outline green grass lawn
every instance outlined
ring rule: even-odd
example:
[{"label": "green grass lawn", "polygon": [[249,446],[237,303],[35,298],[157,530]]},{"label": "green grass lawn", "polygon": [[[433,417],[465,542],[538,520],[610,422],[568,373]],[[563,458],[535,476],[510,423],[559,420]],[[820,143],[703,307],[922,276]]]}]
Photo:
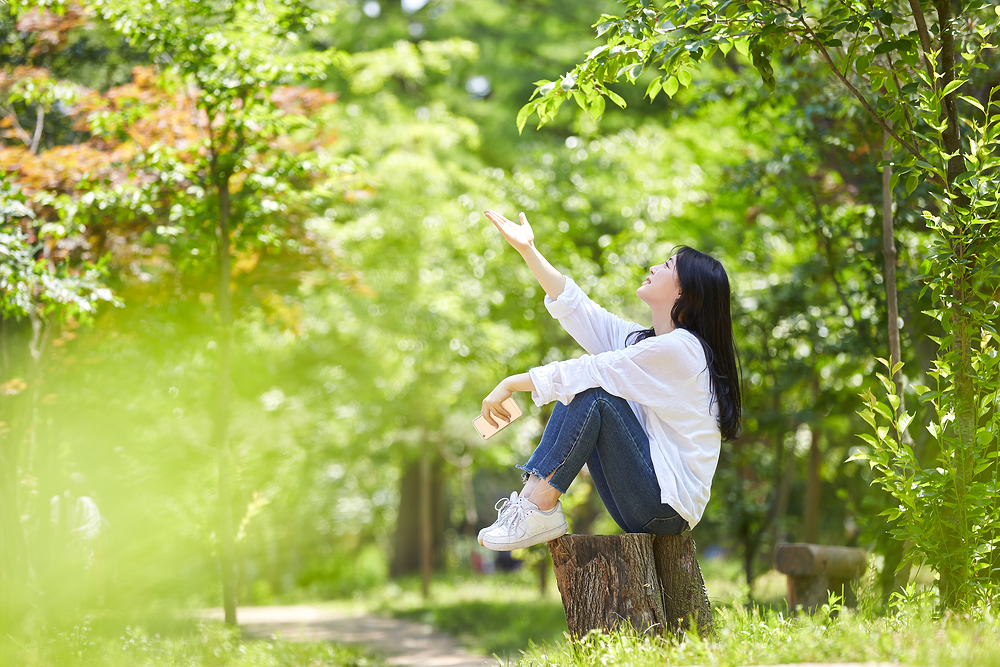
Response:
[{"label": "green grass lawn", "polygon": [[1000,667],[1000,622],[988,613],[978,620],[964,619],[934,620],[927,609],[906,608],[897,616],[866,620],[846,611],[833,619],[827,608],[814,615],[792,618],[775,611],[733,607],[715,609],[716,636],[704,641],[695,636],[674,640],[641,638],[627,632],[611,635],[595,633],[578,642],[530,648],[517,667],[551,666],[580,667],[587,665],[642,667],[669,665],[702,665],[706,667],[730,667],[807,662],[886,662],[918,667]]}]

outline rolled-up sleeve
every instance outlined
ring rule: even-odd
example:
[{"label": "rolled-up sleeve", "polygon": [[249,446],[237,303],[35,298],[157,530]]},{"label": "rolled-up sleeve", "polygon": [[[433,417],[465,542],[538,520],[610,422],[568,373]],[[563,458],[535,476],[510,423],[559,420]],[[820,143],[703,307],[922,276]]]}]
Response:
[{"label": "rolled-up sleeve", "polygon": [[545,366],[537,367],[530,369],[528,373],[534,387],[531,396],[534,403],[540,407],[557,399],[553,394],[553,389],[551,375],[553,369],[549,368],[554,364],[550,364]]},{"label": "rolled-up sleeve", "polygon": [[597,354],[623,348],[625,339],[629,332],[643,327],[612,314],[591,300],[571,278],[567,276],[563,291],[556,300],[546,295],[543,303],[551,315],[558,320],[565,330],[590,354]]},{"label": "rolled-up sleeve", "polygon": [[555,318],[559,319],[567,317],[573,313],[587,298],[586,296],[572,278],[565,276],[565,281],[563,291],[556,299],[552,299],[546,294],[544,298],[544,304],[549,313]]},{"label": "rolled-up sleeve", "polygon": [[617,396],[644,404],[655,410],[669,409],[677,392],[682,391],[688,381],[702,369],[687,337],[665,334],[642,341],[627,348],[594,355],[584,355],[577,359],[555,362],[528,370],[535,389],[531,396],[537,406],[556,400],[568,405],[576,394],[591,388],[600,387]]}]

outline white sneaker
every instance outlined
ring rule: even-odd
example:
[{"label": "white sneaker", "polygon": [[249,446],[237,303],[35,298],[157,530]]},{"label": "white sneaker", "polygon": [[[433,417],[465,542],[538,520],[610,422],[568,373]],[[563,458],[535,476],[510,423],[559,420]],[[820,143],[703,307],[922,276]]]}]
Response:
[{"label": "white sneaker", "polygon": [[498,518],[493,524],[480,530],[478,536],[478,541],[481,546],[483,545],[483,538],[486,532],[491,530],[500,524],[505,522],[512,512],[518,503],[519,497],[518,492],[512,492],[510,498],[503,498],[497,501],[494,509],[498,511]]},{"label": "white sneaker", "polygon": [[552,540],[567,533],[568,527],[560,501],[552,510],[542,511],[532,502],[521,496],[502,522],[498,519],[494,525],[484,530],[481,536],[481,545],[495,551],[508,551],[524,548]]}]

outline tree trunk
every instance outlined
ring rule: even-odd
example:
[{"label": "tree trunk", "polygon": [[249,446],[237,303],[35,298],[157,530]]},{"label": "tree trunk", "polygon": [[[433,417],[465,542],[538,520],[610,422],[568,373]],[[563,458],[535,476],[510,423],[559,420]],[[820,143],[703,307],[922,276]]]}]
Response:
[{"label": "tree trunk", "polygon": [[473,482],[473,476],[470,463],[459,469],[462,487],[463,501],[465,507],[463,533],[468,536],[475,536],[477,532],[476,527],[479,520],[475,500],[475,490]]},{"label": "tree trunk", "polygon": [[819,441],[820,436],[818,429],[812,428],[811,435],[808,468],[808,479],[806,491],[806,499],[804,517],[804,542],[814,543],[818,541],[820,498],[820,478],[821,456]]},{"label": "tree trunk", "polygon": [[539,591],[539,596],[544,597],[546,592],[547,584],[547,577],[550,565],[550,558],[547,554],[542,556],[537,564]]},{"label": "tree trunk", "polygon": [[785,464],[777,493],[777,503],[772,527],[771,546],[768,560],[769,566],[773,565],[778,546],[786,540],[783,524],[788,510],[790,493],[796,470],[796,459],[794,447],[788,453],[788,460]]},{"label": "tree trunk", "polygon": [[696,560],[693,540],[685,536],[663,537],[634,533],[623,535],[592,536],[568,535],[548,542],[554,565],[556,581],[561,594],[569,630],[574,637],[580,637],[595,628],[607,631],[629,628],[642,634],[688,629],[688,619],[694,617],[700,632],[711,631],[711,618],[701,573]]},{"label": "tree trunk", "polygon": [[[397,577],[421,573],[421,504],[420,459],[406,466],[400,480],[400,497],[393,557],[390,566],[390,577]],[[431,522],[433,534],[432,561],[434,570],[440,570],[443,566],[444,523],[442,470],[439,459],[433,459],[430,466],[431,476]]]},{"label": "tree trunk", "polygon": [[[897,297],[896,265],[898,254],[894,243],[893,196],[891,187],[892,167],[887,163],[882,172],[883,197],[882,206],[883,228],[883,250],[888,328],[890,372],[892,378],[896,385],[896,393],[900,401],[897,417],[905,412],[904,396],[901,372],[892,372],[901,361],[901,348],[898,323],[899,319]],[[883,160],[888,163],[892,158],[892,151],[890,145],[890,135],[883,130]]]},{"label": "tree trunk", "polygon": [[231,365],[231,326],[232,322],[230,284],[230,235],[228,222],[230,210],[229,174],[218,172],[217,156],[213,155],[212,168],[218,194],[219,208],[219,218],[216,230],[218,283],[217,290],[218,334],[218,358],[215,414],[213,439],[217,450],[219,473],[219,522],[218,545],[223,594],[223,602],[226,624],[235,626],[237,622],[236,613],[237,600],[236,593],[237,576],[236,571],[234,522],[232,500],[232,464],[229,437]]},{"label": "tree trunk", "polygon": [[[892,372],[901,361],[901,346],[899,330],[898,292],[896,273],[898,255],[894,240],[893,192],[891,186],[892,168],[889,162],[892,158],[889,133],[883,130],[883,161],[887,163],[882,172],[882,195],[884,279],[886,294],[890,371],[895,386],[899,404],[896,414],[898,418],[905,414],[905,398],[902,371]],[[907,550],[905,543],[894,543],[885,557],[881,579],[883,605],[887,604],[893,591],[901,589],[900,582],[906,583],[909,579],[910,563],[908,562],[896,571]],[[908,429],[904,429],[902,437],[905,442],[912,444]]]},{"label": "tree trunk", "polygon": [[[939,587],[943,607],[951,609],[960,608],[966,595],[968,565],[971,560],[968,519],[965,511],[967,486],[972,482],[974,468],[968,454],[974,450],[976,433],[976,406],[973,376],[975,372],[971,365],[971,350],[974,333],[970,319],[962,309],[974,296],[974,286],[970,285],[968,277],[973,269],[972,265],[960,265],[957,270],[954,298],[958,306],[952,309],[953,342],[952,349],[958,360],[953,367],[955,399],[955,423],[959,442],[955,464],[955,507],[944,515],[945,524],[953,530],[955,543],[962,545],[961,556],[952,560],[954,567],[944,567],[940,573]],[[961,152],[962,146],[957,108],[957,91],[951,91],[943,100],[947,125],[942,135],[945,151],[953,156],[947,162],[947,193],[955,204],[964,205],[963,197],[953,191],[952,185],[965,168]],[[955,77],[955,46],[951,0],[936,0],[941,50],[941,88],[946,87]],[[959,263],[975,263],[976,257],[967,255],[963,242],[954,249]]]},{"label": "tree trunk", "polygon": [[432,520],[433,515],[432,502],[432,487],[433,483],[430,465],[429,442],[425,436],[419,467],[420,473],[420,556],[422,591],[424,598],[429,597],[431,576],[433,564],[433,554],[434,540]]}]

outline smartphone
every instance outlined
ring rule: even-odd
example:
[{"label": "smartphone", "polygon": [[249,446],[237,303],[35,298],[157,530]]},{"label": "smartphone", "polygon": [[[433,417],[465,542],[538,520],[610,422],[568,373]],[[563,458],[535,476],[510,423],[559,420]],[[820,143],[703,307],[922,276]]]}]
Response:
[{"label": "smartphone", "polygon": [[474,419],[473,424],[477,431],[485,441],[517,419],[522,416],[522,412],[517,403],[512,396],[501,403],[511,416],[510,422],[506,422],[501,418],[494,414],[493,418],[500,425],[496,427],[491,426],[486,420],[484,416],[480,415]]}]

